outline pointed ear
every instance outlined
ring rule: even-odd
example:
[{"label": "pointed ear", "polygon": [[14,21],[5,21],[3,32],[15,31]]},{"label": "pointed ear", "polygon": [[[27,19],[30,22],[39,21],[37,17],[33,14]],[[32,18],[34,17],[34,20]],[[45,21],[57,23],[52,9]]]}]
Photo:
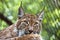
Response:
[{"label": "pointed ear", "polygon": [[44,10],[41,11],[41,12],[37,14],[39,22],[40,21],[42,21],[43,20]]},{"label": "pointed ear", "polygon": [[18,11],[18,18],[21,18],[24,14],[24,12],[22,6],[22,1]]}]

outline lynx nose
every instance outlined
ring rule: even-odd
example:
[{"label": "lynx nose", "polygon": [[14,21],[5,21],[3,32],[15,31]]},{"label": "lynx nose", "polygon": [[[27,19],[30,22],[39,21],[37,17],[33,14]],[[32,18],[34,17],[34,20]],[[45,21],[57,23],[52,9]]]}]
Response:
[{"label": "lynx nose", "polygon": [[29,31],[28,29],[29,33],[31,33],[33,32],[33,27],[29,27]]},{"label": "lynx nose", "polygon": [[30,35],[33,31],[34,30],[28,30],[29,32]]},{"label": "lynx nose", "polygon": [[33,27],[29,26],[28,30],[26,30],[25,34],[31,34],[33,31]]}]

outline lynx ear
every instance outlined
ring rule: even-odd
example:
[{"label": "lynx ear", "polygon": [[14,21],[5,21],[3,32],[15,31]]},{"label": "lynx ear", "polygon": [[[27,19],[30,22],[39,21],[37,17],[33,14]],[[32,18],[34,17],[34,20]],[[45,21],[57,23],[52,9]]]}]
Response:
[{"label": "lynx ear", "polygon": [[42,21],[43,20],[44,10],[43,10],[36,16],[38,16],[38,20]]},{"label": "lynx ear", "polygon": [[18,18],[21,18],[24,14],[24,12],[22,7],[22,3],[21,1],[21,6],[19,7],[18,14]]}]

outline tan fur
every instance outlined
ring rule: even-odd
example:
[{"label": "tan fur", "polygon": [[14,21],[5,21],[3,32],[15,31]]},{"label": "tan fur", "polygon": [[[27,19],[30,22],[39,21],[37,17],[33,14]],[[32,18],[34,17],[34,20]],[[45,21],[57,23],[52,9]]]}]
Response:
[{"label": "tan fur", "polygon": [[41,40],[41,37],[39,35],[35,34],[29,34],[24,36],[23,36],[19,38],[16,38],[16,40]]},{"label": "tan fur", "polygon": [[0,32],[0,38],[9,38],[16,37],[17,36],[17,32],[14,32],[14,27],[15,29],[14,25],[14,24],[5,29]]},{"label": "tan fur", "polygon": [[42,40],[40,35],[36,34],[27,34],[29,35],[20,36],[22,37],[17,37],[5,39],[0,39],[1,40]]}]

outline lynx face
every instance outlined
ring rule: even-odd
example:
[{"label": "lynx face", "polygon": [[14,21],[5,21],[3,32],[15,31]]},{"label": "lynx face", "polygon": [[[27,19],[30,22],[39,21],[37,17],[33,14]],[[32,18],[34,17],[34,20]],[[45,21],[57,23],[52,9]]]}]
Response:
[{"label": "lynx face", "polygon": [[19,30],[18,33],[19,36],[26,34],[32,34],[30,33],[39,34],[42,28],[41,25],[42,27],[42,20],[43,12],[40,14],[36,15],[28,14],[24,14],[23,9],[21,8],[19,8],[19,11],[18,20],[16,24],[17,30]]},{"label": "lynx face", "polygon": [[42,21],[38,20],[37,16],[31,15],[32,14],[28,14],[24,15],[21,19],[18,20],[17,25],[17,29],[20,30],[24,30],[25,32],[25,34],[32,33],[39,33],[41,29],[41,22]]}]

